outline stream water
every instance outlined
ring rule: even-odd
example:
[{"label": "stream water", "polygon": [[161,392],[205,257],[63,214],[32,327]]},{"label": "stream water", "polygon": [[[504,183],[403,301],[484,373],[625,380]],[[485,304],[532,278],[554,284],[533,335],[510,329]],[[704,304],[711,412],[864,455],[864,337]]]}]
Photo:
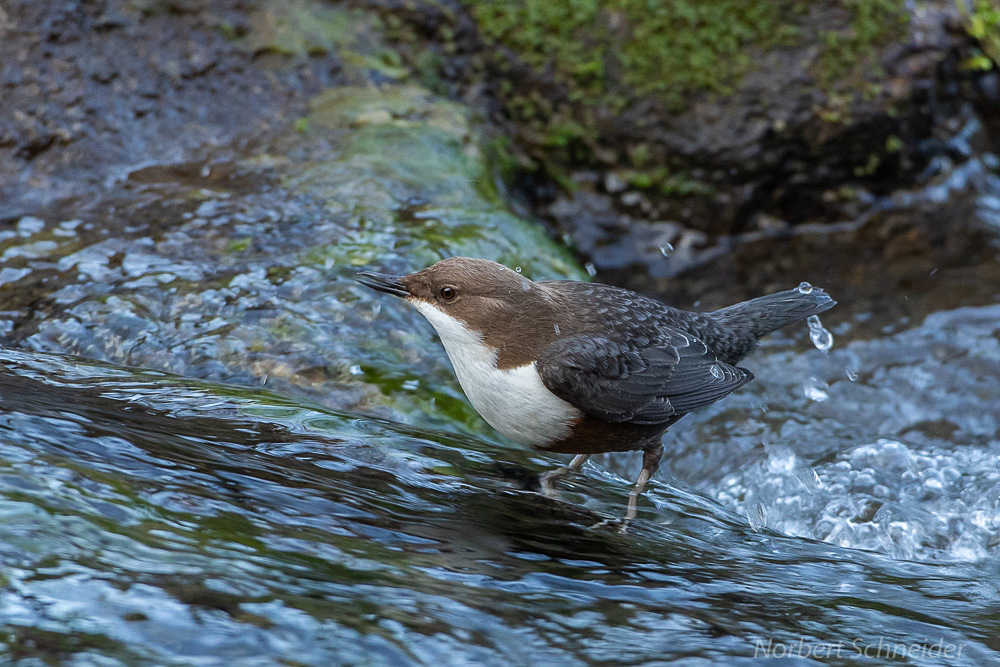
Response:
[{"label": "stream water", "polygon": [[[995,255],[972,266],[940,270],[932,302],[916,291],[881,294],[881,302],[920,301],[905,318],[895,309],[857,309],[851,291],[823,284],[841,303],[819,322],[774,335],[747,363],[758,380],[705,412],[684,419],[666,438],[667,457],[627,534],[601,522],[622,514],[638,456],[598,456],[551,499],[537,493],[538,476],[562,460],[513,448],[482,424],[463,399],[429,327],[411,309],[353,284],[358,265],[406,271],[446,254],[481,254],[521,265],[531,277],[584,276],[563,251],[508,213],[490,190],[464,170],[472,150],[461,113],[412,91],[387,103],[393,113],[318,103],[309,141],[289,137],[258,154],[139,169],[90,199],[55,205],[0,232],[0,290],[5,343],[0,356],[0,651],[22,664],[564,664],[684,661],[688,664],[741,664],[765,657],[850,663],[1000,665],[1000,282]],[[964,184],[986,226],[996,223],[1000,188],[995,157],[983,156],[973,185]],[[964,168],[942,175],[922,192],[945,198]]]}]

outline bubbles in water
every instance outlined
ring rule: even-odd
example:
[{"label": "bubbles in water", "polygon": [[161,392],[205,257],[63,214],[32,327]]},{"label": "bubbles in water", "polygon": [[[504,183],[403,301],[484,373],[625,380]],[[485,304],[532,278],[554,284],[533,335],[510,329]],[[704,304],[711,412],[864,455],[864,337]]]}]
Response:
[{"label": "bubbles in water", "polygon": [[810,283],[806,282],[802,282],[798,287],[798,291],[802,294],[809,294],[813,291],[813,287]]},{"label": "bubbles in water", "polygon": [[518,266],[514,268],[517,273],[521,273],[522,271],[522,270],[520,266]]},{"label": "bubbles in water", "polygon": [[996,486],[998,455],[974,446],[923,449],[892,440],[882,439],[836,455],[835,459],[806,468],[801,465],[757,464],[740,471],[722,481],[715,496],[724,504],[745,515],[754,529],[762,525],[787,534],[812,538],[847,547],[885,552],[906,560],[968,562],[995,559],[1000,527]]},{"label": "bubbles in water", "polygon": [[585,264],[585,268],[588,274],[592,277],[596,276],[597,271],[595,266],[593,262],[588,262]]},{"label": "bubbles in water", "polygon": [[560,333],[560,328],[558,324],[555,324],[554,327],[554,331],[556,335],[559,335]]},{"label": "bubbles in water", "polygon": [[361,366],[356,364],[349,367],[349,373],[353,376],[359,376],[365,374]]},{"label": "bubbles in water", "polygon": [[663,243],[658,246],[661,253],[663,257],[667,257],[671,255],[675,250],[673,244],[669,243]]},{"label": "bubbles in water", "polygon": [[815,377],[808,377],[803,386],[804,395],[809,399],[815,402],[821,402],[826,401],[829,397],[827,383],[822,382]]},{"label": "bubbles in water", "polygon": [[832,333],[823,327],[818,315],[812,315],[807,320],[810,338],[817,349],[823,352],[827,352],[832,348],[834,341]]}]

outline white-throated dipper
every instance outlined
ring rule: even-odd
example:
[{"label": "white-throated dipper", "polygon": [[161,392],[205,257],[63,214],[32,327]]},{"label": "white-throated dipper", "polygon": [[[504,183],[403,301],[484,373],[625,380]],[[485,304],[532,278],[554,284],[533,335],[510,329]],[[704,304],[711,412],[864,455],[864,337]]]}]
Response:
[{"label": "white-throated dipper", "polygon": [[513,440],[541,451],[576,454],[569,466],[544,475],[543,484],[548,490],[555,478],[579,469],[590,455],[615,451],[643,450],[642,470],[630,497],[626,520],[635,517],[637,500],[664,454],[660,436],[685,414],[715,402],[754,379],[750,371],[736,366],[767,333],[831,308],[836,303],[823,290],[803,284],[799,288],[768,295],[705,314],[679,310],[627,290],[606,285],[562,280],[535,282],[496,262],[456,256],[404,277],[363,271],[357,280],[370,288],[405,298],[430,322],[440,337],[462,387],[473,406],[491,426]]}]

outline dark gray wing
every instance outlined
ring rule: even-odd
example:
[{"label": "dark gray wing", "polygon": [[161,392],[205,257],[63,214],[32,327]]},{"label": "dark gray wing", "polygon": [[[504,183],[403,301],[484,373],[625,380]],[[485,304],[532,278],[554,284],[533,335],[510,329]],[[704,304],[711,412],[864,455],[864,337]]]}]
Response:
[{"label": "dark gray wing", "polygon": [[555,341],[544,350],[537,363],[537,369],[545,386],[557,396],[589,415],[608,421],[647,424],[663,423],[701,407],[710,405],[753,379],[749,371],[722,362],[699,340],[676,331],[662,331],[655,340],[642,339],[643,346],[593,335],[569,337]]}]

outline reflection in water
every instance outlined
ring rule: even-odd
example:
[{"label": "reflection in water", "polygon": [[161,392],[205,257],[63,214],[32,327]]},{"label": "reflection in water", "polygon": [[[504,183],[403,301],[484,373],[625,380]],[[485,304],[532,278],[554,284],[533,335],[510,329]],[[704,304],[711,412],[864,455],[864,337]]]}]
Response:
[{"label": "reflection in water", "polygon": [[[655,484],[642,518],[628,535],[588,526],[620,511],[628,486],[594,466],[553,500],[529,490],[551,462],[491,444],[303,405],[272,395],[51,356],[7,351],[0,360],[0,512],[0,557],[5,575],[0,614],[9,630],[8,655],[107,656],[126,662],[280,660],[326,665],[374,658],[387,664],[452,659],[490,664],[753,656],[758,641],[939,641],[963,644],[970,664],[986,664],[997,648],[991,610],[999,600],[996,591],[982,583],[996,574],[989,561],[928,565],[751,528],[746,519],[680,485]],[[857,468],[897,452],[885,474],[922,455],[895,446],[858,450],[844,459]],[[832,500],[837,461],[817,467],[827,500]],[[778,480],[795,480],[799,464],[771,458]]]}]

